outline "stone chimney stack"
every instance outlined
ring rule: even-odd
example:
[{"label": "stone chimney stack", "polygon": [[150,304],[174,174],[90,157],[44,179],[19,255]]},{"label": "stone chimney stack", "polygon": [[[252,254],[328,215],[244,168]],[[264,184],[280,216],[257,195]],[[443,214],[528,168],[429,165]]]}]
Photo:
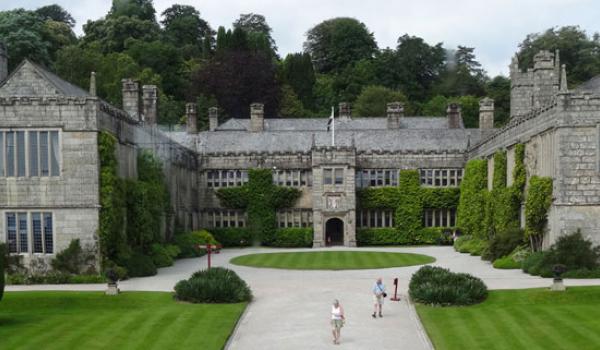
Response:
[{"label": "stone chimney stack", "polygon": [[250,132],[260,132],[264,131],[264,105],[261,103],[253,103],[250,107],[251,120],[250,121]]},{"label": "stone chimney stack", "polygon": [[158,90],[157,86],[153,85],[145,85],[142,87],[143,95],[143,109],[144,121],[146,125],[156,125],[158,122],[158,109],[157,111],[158,103]]},{"label": "stone chimney stack", "polygon": [[197,107],[196,103],[186,103],[186,107],[187,129],[187,133],[192,134],[194,134],[198,132],[197,123]]},{"label": "stone chimney stack", "polygon": [[340,102],[339,105],[339,118],[342,119],[350,119],[352,114],[351,106],[350,103],[346,102]]},{"label": "stone chimney stack", "polygon": [[208,109],[209,127],[209,131],[215,131],[218,126],[218,108],[216,107],[211,107]]},{"label": "stone chimney stack", "polygon": [[90,77],[90,83],[89,92],[91,96],[97,96],[96,83],[96,74],[95,72],[91,72]]},{"label": "stone chimney stack", "polygon": [[387,104],[387,129],[400,129],[401,125],[401,121],[404,115],[404,108],[401,102],[392,102]]},{"label": "stone chimney stack", "polygon": [[447,112],[448,128],[450,129],[454,129],[463,128],[463,124],[460,105],[459,105],[455,103],[450,103],[447,108]]},{"label": "stone chimney stack", "polygon": [[131,118],[136,120],[140,120],[139,95],[139,86],[138,82],[131,79],[122,79],[122,100],[123,110],[128,113]]},{"label": "stone chimney stack", "polygon": [[493,129],[494,125],[494,100],[490,98],[486,97],[479,101],[479,129]]},{"label": "stone chimney stack", "polygon": [[0,82],[4,81],[8,76],[8,55],[6,47],[4,43],[0,41]]}]

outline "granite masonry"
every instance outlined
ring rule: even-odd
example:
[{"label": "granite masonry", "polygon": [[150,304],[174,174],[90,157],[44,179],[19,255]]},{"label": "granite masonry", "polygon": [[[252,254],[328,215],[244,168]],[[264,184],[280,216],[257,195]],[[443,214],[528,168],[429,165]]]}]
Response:
[{"label": "granite masonry", "polygon": [[[242,185],[248,181],[248,170],[252,168],[272,168],[274,184],[299,188],[302,194],[295,207],[277,212],[278,227],[308,227],[314,230],[313,246],[334,244],[356,246],[356,229],[394,226],[393,213],[385,210],[360,210],[356,196],[357,188],[398,185],[400,170],[418,169],[422,186],[455,187],[460,185],[466,161],[475,158],[489,158],[489,180],[493,175],[493,154],[499,150],[507,150],[509,176],[514,168],[514,145],[525,143],[527,175],[551,176],[554,180],[554,197],[544,243],[546,247],[561,235],[578,229],[600,245],[600,85],[598,77],[570,91],[566,87],[566,67],[560,65],[558,53],[543,51],[534,57],[534,68],[521,72],[515,58],[511,65],[511,119],[503,128],[494,128],[494,101],[488,98],[481,99],[479,129],[464,129],[459,105],[449,104],[446,116],[405,116],[402,103],[388,103],[385,117],[353,118],[350,104],[340,103],[338,117],[331,123],[325,118],[290,119],[264,117],[264,106],[258,103],[250,105],[251,119],[232,118],[219,125],[218,108],[209,109],[209,130],[198,131],[196,104],[186,104],[187,131],[162,131],[158,128],[157,91],[156,86],[142,86],[130,79],[123,79],[123,109],[114,107],[95,96],[94,75],[88,92],[61,79],[44,68],[26,60],[8,76],[5,49],[0,45],[0,241],[8,242],[11,252],[24,255],[26,262],[36,258],[48,259],[66,247],[74,237],[97,249],[99,213],[99,181],[98,132],[108,131],[119,140],[118,155],[120,176],[135,178],[137,174],[136,155],[142,150],[151,150],[162,160],[169,184],[175,218],[164,224],[165,235],[170,235],[176,220],[184,229],[238,227],[246,226],[246,213],[222,206],[215,193],[219,188]],[[450,227],[456,223],[456,209],[425,208],[423,226]]]}]

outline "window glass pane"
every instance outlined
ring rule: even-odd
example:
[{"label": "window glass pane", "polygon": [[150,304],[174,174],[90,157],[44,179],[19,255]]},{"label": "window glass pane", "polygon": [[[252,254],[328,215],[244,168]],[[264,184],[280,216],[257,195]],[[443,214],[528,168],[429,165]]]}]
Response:
[{"label": "window glass pane", "polygon": [[17,253],[17,234],[16,217],[16,213],[6,213],[6,225],[7,239],[10,253]]},{"label": "window glass pane", "polygon": [[332,183],[332,169],[324,169],[323,172],[323,183],[326,185],[331,185]]},{"label": "window glass pane", "polygon": [[22,131],[18,131],[17,134],[17,176],[22,177],[26,176],[25,175],[26,168],[25,161],[26,163],[25,156],[25,133]]},{"label": "window glass pane", "polygon": [[29,176],[39,176],[38,161],[38,132],[32,131],[34,132],[29,132]]},{"label": "window glass pane", "polygon": [[343,184],[343,169],[335,169],[335,184]]},{"label": "window glass pane", "polygon": [[59,150],[60,152],[59,144],[58,131],[52,131],[51,134],[51,150],[50,154],[51,164],[51,175],[54,176],[59,176],[60,172],[59,163]]},{"label": "window glass pane", "polygon": [[49,164],[48,153],[49,149],[48,142],[48,132],[39,132],[39,139],[40,149],[39,147],[40,155],[40,166],[41,176],[49,176]]},{"label": "window glass pane", "polygon": [[4,132],[0,132],[0,177],[3,177],[4,175]]},{"label": "window glass pane", "polygon": [[15,132],[7,132],[6,135],[6,176],[8,177],[15,176],[14,164],[15,158],[15,148],[14,144],[15,138]]},{"label": "window glass pane", "polygon": [[285,184],[287,185],[285,186],[292,186],[292,172],[290,171],[285,171],[284,174],[286,180]]},{"label": "window glass pane", "polygon": [[44,237],[45,249],[45,253],[50,254],[54,253],[53,252],[53,221],[52,214],[50,213],[44,213]]},{"label": "window glass pane", "polygon": [[28,241],[27,218],[27,213],[18,213],[18,224],[19,238],[18,236],[19,244],[19,252],[27,252],[29,251],[28,246]]},{"label": "window glass pane", "polygon": [[33,247],[33,253],[43,253],[42,227],[42,222],[41,213],[35,213],[35,212],[31,214],[32,216],[31,220],[32,222]]}]

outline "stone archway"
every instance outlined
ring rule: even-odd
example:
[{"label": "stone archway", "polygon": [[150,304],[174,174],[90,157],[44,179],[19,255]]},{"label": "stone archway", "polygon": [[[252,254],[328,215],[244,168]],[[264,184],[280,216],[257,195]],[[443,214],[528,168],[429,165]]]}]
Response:
[{"label": "stone archway", "polygon": [[334,245],[344,245],[344,223],[341,219],[337,218],[332,218],[327,221],[325,227],[325,241],[327,246]]}]

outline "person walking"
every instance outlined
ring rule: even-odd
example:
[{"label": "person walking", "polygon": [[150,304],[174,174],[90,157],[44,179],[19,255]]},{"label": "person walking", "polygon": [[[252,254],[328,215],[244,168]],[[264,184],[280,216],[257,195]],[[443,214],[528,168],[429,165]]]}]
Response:
[{"label": "person walking", "polygon": [[331,320],[333,339],[333,343],[337,345],[340,344],[340,331],[344,324],[345,318],[344,312],[343,308],[337,299],[335,299],[332,306],[331,311]]},{"label": "person walking", "polygon": [[376,318],[377,312],[378,310],[379,316],[379,317],[383,317],[382,314],[382,307],[384,300],[384,299],[387,295],[385,291],[385,286],[382,281],[382,278],[378,278],[372,290],[373,294],[374,307],[374,311],[372,315],[373,318]]}]

